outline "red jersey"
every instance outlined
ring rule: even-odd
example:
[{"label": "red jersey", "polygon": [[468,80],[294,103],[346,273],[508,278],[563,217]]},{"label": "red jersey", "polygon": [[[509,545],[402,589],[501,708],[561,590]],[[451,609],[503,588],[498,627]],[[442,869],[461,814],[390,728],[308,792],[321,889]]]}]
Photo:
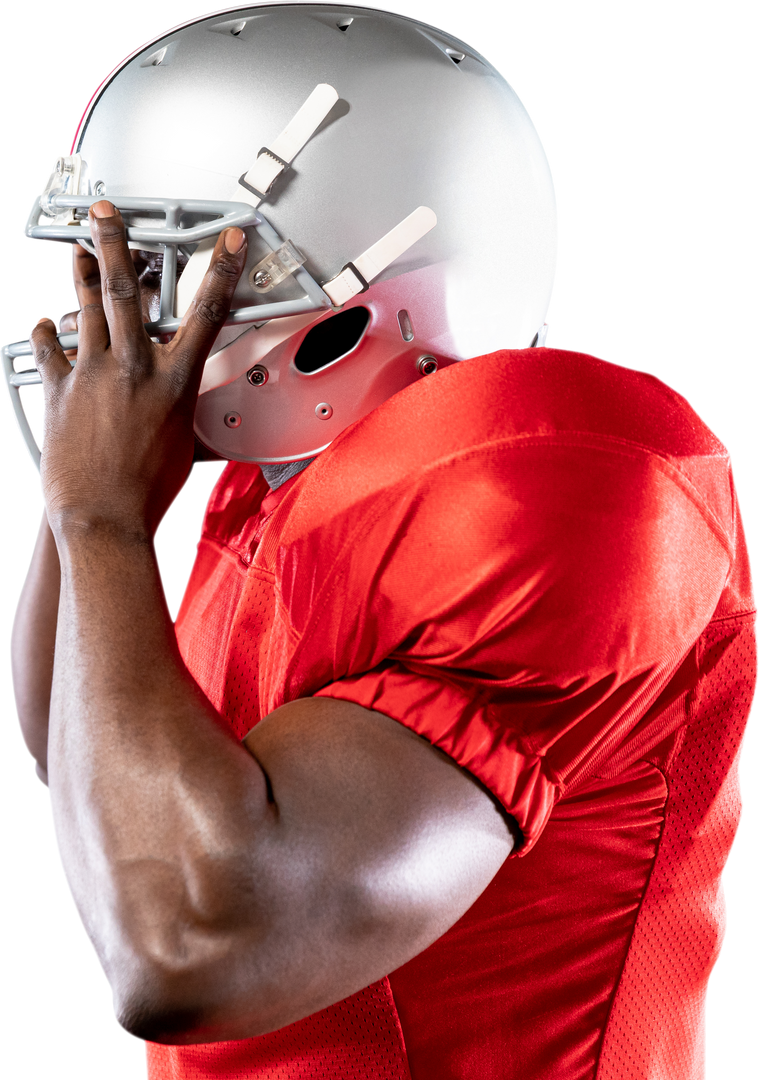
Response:
[{"label": "red jersey", "polygon": [[577,354],[544,349],[502,352],[449,367],[403,391],[342,434],[308,469],[271,494],[257,466],[231,464],[212,495],[193,573],[176,627],[188,668],[239,738],[277,706],[311,694],[345,699],[388,715],[428,739],[483,782],[518,823],[522,840],[487,889],[459,922],[421,955],[358,995],[277,1032],[238,1042],[182,1047],[149,1046],[150,1078],[388,1078],[410,1080],[694,1080],[702,1075],[702,1022],[706,981],[719,947],[722,924],[719,878],[737,823],[736,755],[754,683],[753,608],[745,549],[726,451],[681,398],[654,378]]}]

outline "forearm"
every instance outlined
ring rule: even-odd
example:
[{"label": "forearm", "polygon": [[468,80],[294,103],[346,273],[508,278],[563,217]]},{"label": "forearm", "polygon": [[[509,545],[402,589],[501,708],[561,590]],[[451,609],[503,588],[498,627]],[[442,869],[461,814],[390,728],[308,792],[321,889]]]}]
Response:
[{"label": "forearm", "polygon": [[12,668],[16,703],[22,732],[27,746],[37,763],[38,774],[47,783],[47,754],[49,714],[60,585],[60,567],[56,544],[44,513],[30,566],[20,597],[13,628],[11,646]]},{"label": "forearm", "polygon": [[202,1000],[203,992],[192,982],[218,983],[217,972],[224,969],[228,978],[235,920],[247,918],[251,936],[256,933],[256,900],[241,868],[248,867],[258,821],[268,808],[264,778],[254,758],[228,735],[182,663],[149,540],[94,529],[61,540],[62,584],[50,728],[50,788],[62,857],[77,904],[111,982],[119,1012],[128,1025],[130,1010],[146,1008],[141,996],[152,981],[160,985],[161,1001]]}]

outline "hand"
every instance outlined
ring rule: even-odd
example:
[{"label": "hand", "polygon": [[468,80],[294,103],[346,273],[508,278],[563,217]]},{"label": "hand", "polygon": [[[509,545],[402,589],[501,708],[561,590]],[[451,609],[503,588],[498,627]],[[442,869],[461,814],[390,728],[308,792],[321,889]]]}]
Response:
[{"label": "hand", "polygon": [[[98,259],[82,254],[75,263],[75,282],[82,307],[78,315],[79,346],[76,366],[73,370],[56,340],[54,323],[43,319],[31,334],[35,360],[43,380],[46,408],[44,445],[41,468],[49,521],[57,537],[69,527],[101,525],[151,537],[190,471],[194,447],[193,416],[203,364],[228,313],[235,288],[245,262],[245,234],[237,228],[224,231],[217,242],[211,266],[175,338],[167,344],[154,344],[145,332],[139,284],[120,213],[105,200],[90,208],[90,225]],[[103,298],[97,299],[100,284]]]},{"label": "hand", "polygon": [[[144,323],[158,321],[160,314],[160,291],[163,254],[131,249],[130,253],[139,282],[143,319]],[[79,244],[72,244],[72,275],[80,310],[91,304],[102,304],[100,267],[97,258]],[[195,438],[193,461],[223,460],[213,451],[203,445]],[[59,332],[76,332],[79,309],[65,314],[59,322]],[[182,251],[178,251],[176,277],[178,281],[189,259]],[[69,361],[76,361],[77,349],[64,352]],[[170,341],[169,337],[161,341]]]}]

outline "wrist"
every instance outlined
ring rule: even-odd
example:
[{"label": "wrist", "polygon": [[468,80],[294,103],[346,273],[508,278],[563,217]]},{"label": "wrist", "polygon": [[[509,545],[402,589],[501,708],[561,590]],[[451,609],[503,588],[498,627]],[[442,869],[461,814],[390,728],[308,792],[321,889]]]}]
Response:
[{"label": "wrist", "polygon": [[48,519],[59,553],[81,549],[89,551],[104,547],[115,549],[146,549],[153,551],[153,534],[144,521],[133,515],[106,514],[92,511],[85,512],[79,509],[60,510],[55,512],[48,509]]}]

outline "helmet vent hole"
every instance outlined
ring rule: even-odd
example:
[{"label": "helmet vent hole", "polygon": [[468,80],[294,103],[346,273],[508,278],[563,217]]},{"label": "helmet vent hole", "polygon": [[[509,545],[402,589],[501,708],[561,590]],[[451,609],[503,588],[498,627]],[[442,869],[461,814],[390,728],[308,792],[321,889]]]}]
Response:
[{"label": "helmet vent hole", "polygon": [[446,53],[454,63],[459,64],[464,60],[467,55],[459,51],[451,48],[446,48],[445,51]]},{"label": "helmet vent hole", "polygon": [[168,46],[165,46],[149,56],[142,62],[140,66],[143,67],[160,66],[163,62],[167,52]]},{"label": "helmet vent hole", "polygon": [[369,323],[370,313],[367,308],[358,306],[335,314],[314,326],[305,336],[294,358],[294,363],[297,370],[303,373],[312,373],[317,371],[354,350],[361,340]]},{"label": "helmet vent hole", "polygon": [[214,22],[210,25],[203,28],[210,33],[221,33],[225,38],[230,35],[234,38],[239,38],[244,29],[251,20],[248,18],[231,18],[219,23]]},{"label": "helmet vent hole", "polygon": [[398,311],[397,316],[400,331],[404,341],[409,342],[414,341],[414,331],[410,316],[407,310],[402,309]]},{"label": "helmet vent hole", "polygon": [[338,30],[343,32],[347,31],[350,26],[354,20],[353,17],[346,17],[338,20],[336,24]]}]

